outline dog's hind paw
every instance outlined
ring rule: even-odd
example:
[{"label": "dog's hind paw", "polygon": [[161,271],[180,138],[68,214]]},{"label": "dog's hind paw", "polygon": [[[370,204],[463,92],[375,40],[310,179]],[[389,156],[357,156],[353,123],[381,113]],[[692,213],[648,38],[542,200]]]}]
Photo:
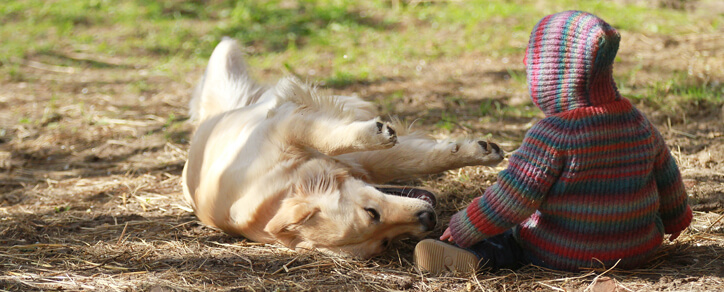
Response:
[{"label": "dog's hind paw", "polygon": [[485,152],[490,154],[499,153],[502,157],[503,152],[497,144],[480,140],[481,141],[476,141]]},{"label": "dog's hind paw", "polygon": [[476,141],[467,140],[469,141],[450,143],[449,147],[451,152],[457,159],[462,160],[464,165],[485,165],[490,166],[495,165],[502,161],[504,157],[504,152],[497,144],[480,140]]},{"label": "dog's hind paw", "polygon": [[478,140],[477,143],[483,152],[482,157],[480,157],[481,163],[479,164],[486,165],[494,165],[498,163],[503,160],[504,152],[497,144],[487,141]]}]

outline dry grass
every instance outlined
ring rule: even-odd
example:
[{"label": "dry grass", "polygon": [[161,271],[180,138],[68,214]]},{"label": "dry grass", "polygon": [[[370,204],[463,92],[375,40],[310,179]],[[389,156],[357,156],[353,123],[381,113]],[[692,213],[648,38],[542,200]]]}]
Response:
[{"label": "dry grass", "polygon": [[[484,271],[478,275],[430,277],[415,270],[411,262],[412,240],[401,242],[394,249],[367,262],[331,257],[311,252],[296,253],[278,246],[249,242],[201,225],[181,198],[179,180],[187,145],[175,142],[162,128],[186,134],[189,127],[182,124],[170,127],[167,120],[154,115],[130,113],[114,118],[98,104],[98,112],[82,114],[71,106],[56,111],[67,122],[66,127],[49,127],[41,124],[19,125],[12,128],[17,137],[1,148],[6,152],[1,180],[3,189],[0,228],[0,288],[13,291],[43,290],[162,291],[257,290],[286,291],[309,290],[409,290],[436,291],[463,290],[518,290],[592,291],[602,279],[612,279],[620,291],[665,290],[692,290],[715,291],[724,288],[724,225],[721,204],[722,159],[718,156],[705,162],[709,172],[703,172],[697,154],[685,150],[688,144],[701,142],[662,127],[672,140],[681,142],[675,152],[694,196],[708,199],[708,209],[698,209],[692,227],[675,242],[664,245],[656,259],[643,269],[625,271],[610,267],[578,273],[567,273],[531,266],[515,271]],[[498,168],[471,167],[407,183],[424,185],[439,191],[439,215],[442,222],[493,183]],[[492,129],[495,137],[504,132],[521,135],[525,126],[492,122],[472,130],[482,132]],[[166,103],[158,103],[158,112],[176,110]],[[68,130],[75,124],[86,126],[84,131]],[[711,136],[720,144],[721,135],[714,131]],[[510,150],[514,141],[501,141]],[[435,130],[427,123],[418,128]],[[458,135],[472,131],[461,128]],[[432,234],[441,234],[441,226]]]},{"label": "dry grass", "polygon": [[[677,242],[665,245],[650,266],[637,270],[598,269],[579,273],[567,273],[531,266],[515,271],[483,272],[476,276],[443,277],[431,278],[414,269],[410,257],[414,241],[401,242],[396,249],[368,261],[361,261],[330,257],[315,253],[293,252],[278,246],[249,242],[201,225],[179,198],[178,175],[160,172],[155,174],[115,175],[99,178],[74,178],[38,187],[24,203],[11,208],[3,207],[2,242],[0,249],[0,263],[4,271],[0,278],[0,285],[7,290],[92,290],[115,291],[141,290],[164,291],[172,290],[195,291],[224,290],[444,290],[511,290],[528,291],[537,289],[566,291],[585,290],[601,276],[612,277],[623,291],[649,290],[652,286],[674,290],[696,290],[714,291],[723,287],[722,262],[724,236],[722,232],[722,215],[710,212],[696,212],[693,225]],[[484,186],[471,182],[490,181],[494,176],[483,168],[471,168],[430,179],[432,185],[450,196],[440,199],[443,221],[465,201],[479,193]],[[70,192],[75,198],[65,198],[69,210],[52,209],[58,199]],[[32,201],[41,202],[50,197],[50,204],[26,204]],[[163,152],[175,151],[167,147]]]}]

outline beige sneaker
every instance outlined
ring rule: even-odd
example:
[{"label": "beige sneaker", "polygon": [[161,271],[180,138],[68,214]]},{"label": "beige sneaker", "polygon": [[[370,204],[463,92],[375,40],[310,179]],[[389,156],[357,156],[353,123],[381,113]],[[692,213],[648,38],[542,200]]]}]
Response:
[{"label": "beige sneaker", "polygon": [[417,267],[424,271],[428,271],[432,274],[437,275],[447,271],[460,274],[473,274],[477,269],[479,259],[472,252],[438,240],[426,239],[419,242],[416,246],[414,252],[414,261]]}]

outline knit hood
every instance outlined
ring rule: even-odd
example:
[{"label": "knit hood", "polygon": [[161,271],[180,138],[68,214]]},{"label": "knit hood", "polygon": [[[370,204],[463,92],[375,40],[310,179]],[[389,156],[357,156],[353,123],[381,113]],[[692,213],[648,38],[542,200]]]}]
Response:
[{"label": "knit hood", "polygon": [[615,101],[621,98],[617,90],[612,74],[612,65],[619,46],[620,34],[606,22],[594,15],[580,11],[566,11],[544,17],[533,29],[526,52],[525,61],[530,95],[534,103],[548,116],[580,108],[601,105]]}]

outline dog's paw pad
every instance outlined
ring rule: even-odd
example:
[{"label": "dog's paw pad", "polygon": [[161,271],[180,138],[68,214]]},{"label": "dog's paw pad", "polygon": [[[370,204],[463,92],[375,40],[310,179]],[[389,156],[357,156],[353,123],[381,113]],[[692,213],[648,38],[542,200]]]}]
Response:
[{"label": "dog's paw pad", "polygon": [[397,136],[395,130],[392,128],[388,126],[387,129],[390,135],[394,137],[395,141],[397,140]]},{"label": "dog's paw pad", "polygon": [[489,154],[492,153],[497,153],[502,155],[502,152],[500,148],[497,144],[491,142],[481,141],[483,140],[479,141],[478,142],[478,143],[485,152]]},{"label": "dog's paw pad", "polygon": [[486,141],[478,141],[478,144],[485,150],[487,150],[489,146],[488,145]]}]

